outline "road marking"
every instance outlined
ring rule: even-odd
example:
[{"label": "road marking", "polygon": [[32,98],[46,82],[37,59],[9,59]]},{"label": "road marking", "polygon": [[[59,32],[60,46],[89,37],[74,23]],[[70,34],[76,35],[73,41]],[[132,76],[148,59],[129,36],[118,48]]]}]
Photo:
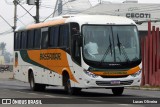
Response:
[{"label": "road marking", "polygon": [[69,99],[73,99],[71,97],[67,97],[59,96],[48,95],[44,95],[44,96],[54,98],[60,98]]},{"label": "road marking", "polygon": [[39,95],[36,93],[27,93],[33,95]]},{"label": "road marking", "polygon": [[121,106],[131,106],[128,104],[118,104]]},{"label": "road marking", "polygon": [[70,97],[65,97],[57,96],[57,98],[62,98],[69,99],[73,99]]},{"label": "road marking", "polygon": [[14,91],[16,92],[24,94],[28,94],[35,95],[39,95],[36,93],[30,93],[19,91]]},{"label": "road marking", "polygon": [[11,91],[8,89],[1,89],[2,92],[2,90],[5,91]]},{"label": "road marking", "polygon": [[25,94],[23,93],[27,93],[26,92],[18,91],[14,91],[16,92]]},{"label": "road marking", "polygon": [[104,101],[93,100],[89,100],[87,101],[98,102],[102,102]]},{"label": "road marking", "polygon": [[57,96],[48,95],[44,95],[44,96],[53,98],[57,98]]}]

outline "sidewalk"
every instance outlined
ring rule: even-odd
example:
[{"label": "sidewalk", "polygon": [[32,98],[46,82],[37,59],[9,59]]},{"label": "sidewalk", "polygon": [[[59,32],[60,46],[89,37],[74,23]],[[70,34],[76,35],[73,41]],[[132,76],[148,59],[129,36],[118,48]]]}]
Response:
[{"label": "sidewalk", "polygon": [[13,79],[13,72],[7,71],[3,72],[0,72],[0,79]]},{"label": "sidewalk", "polygon": [[160,91],[160,87],[148,86],[149,85],[145,86],[135,87],[127,87],[125,88],[130,89],[143,90],[149,90],[156,91]]}]

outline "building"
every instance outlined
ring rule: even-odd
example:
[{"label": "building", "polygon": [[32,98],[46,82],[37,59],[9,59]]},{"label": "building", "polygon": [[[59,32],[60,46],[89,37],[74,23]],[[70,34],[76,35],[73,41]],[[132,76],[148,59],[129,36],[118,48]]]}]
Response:
[{"label": "building", "polygon": [[[136,22],[138,23],[138,29],[140,32],[140,36],[145,36],[147,33],[148,27],[148,23],[147,23],[150,19],[153,23],[151,24],[158,27],[160,27],[160,4],[146,4],[138,3],[138,1],[136,0],[128,0],[122,3],[117,3],[105,2],[103,1],[96,5],[91,8],[88,9],[80,13],[83,14],[96,14],[107,15],[122,16],[127,17],[132,19]],[[157,23],[154,23],[155,22]]]},{"label": "building", "polygon": [[140,36],[145,36],[147,33],[148,27],[148,23],[146,23],[150,20],[153,22],[157,22],[151,24],[154,25],[158,27],[160,27],[160,4],[146,4],[138,3],[138,0],[127,0],[122,3],[117,3],[107,2],[102,0],[98,0],[97,5],[92,6],[88,1],[89,0],[68,0],[68,2],[65,2],[65,0],[58,0],[55,13],[55,16],[59,15],[72,14],[90,14],[107,15],[122,16],[127,17],[132,19],[136,22],[138,23],[138,29],[140,32]]}]

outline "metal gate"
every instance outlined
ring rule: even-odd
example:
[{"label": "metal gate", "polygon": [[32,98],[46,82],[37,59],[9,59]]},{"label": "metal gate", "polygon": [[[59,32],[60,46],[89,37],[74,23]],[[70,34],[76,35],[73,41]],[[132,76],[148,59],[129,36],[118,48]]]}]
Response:
[{"label": "metal gate", "polygon": [[142,49],[141,47],[142,51],[141,50],[142,54],[142,65],[143,63],[142,72],[143,70],[142,77],[142,85],[146,85],[147,84],[151,86],[160,86],[160,39],[159,28],[157,28],[154,26],[152,26],[152,31],[151,28],[151,22],[148,22],[148,35],[141,39],[141,43]]}]

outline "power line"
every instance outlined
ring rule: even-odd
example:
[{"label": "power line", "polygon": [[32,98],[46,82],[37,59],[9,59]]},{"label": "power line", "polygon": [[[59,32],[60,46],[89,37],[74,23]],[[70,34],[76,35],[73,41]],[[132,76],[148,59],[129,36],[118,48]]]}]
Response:
[{"label": "power line", "polygon": [[9,5],[13,5],[13,1],[12,3],[7,1],[8,0],[5,0],[5,3]]},{"label": "power line", "polygon": [[[46,21],[48,18],[55,14],[56,10],[57,12],[58,10],[59,9],[54,9],[54,13],[53,11],[47,18],[46,16],[46,20],[45,18],[42,22]],[[69,2],[67,2],[62,5],[62,6],[68,3]],[[54,7],[56,8],[56,6]],[[56,4],[57,4],[57,3],[56,2]]]},{"label": "power line", "polygon": [[[5,3],[9,5],[14,5],[13,0],[12,2],[8,2],[8,0],[5,0]],[[18,2],[21,4],[26,4],[26,0],[22,0]]]},{"label": "power line", "polygon": [[35,6],[33,6],[28,10],[27,11],[27,12],[19,17],[17,18],[21,18],[28,14],[28,12],[30,12],[33,8]]},{"label": "power line", "polygon": [[0,33],[0,35],[5,35],[13,32],[13,29],[10,29],[6,31]]},{"label": "power line", "polygon": [[8,25],[13,29],[15,28],[6,20],[5,21],[5,17],[4,19],[0,14],[0,16],[7,24]]}]

